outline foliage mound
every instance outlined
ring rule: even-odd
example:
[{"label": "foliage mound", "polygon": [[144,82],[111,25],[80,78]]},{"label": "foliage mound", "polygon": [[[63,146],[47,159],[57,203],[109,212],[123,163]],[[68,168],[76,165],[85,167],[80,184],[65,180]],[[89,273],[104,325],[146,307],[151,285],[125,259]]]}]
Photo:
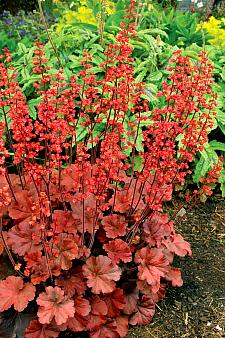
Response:
[{"label": "foliage mound", "polygon": [[[183,185],[191,172],[189,165],[207,140],[207,134],[211,127],[216,102],[212,90],[212,67],[203,51],[199,56],[198,63],[192,64],[189,58],[182,56],[180,50],[174,52],[168,72],[168,81],[163,84],[163,90],[158,95],[165,105],[150,112],[145,97],[145,84],[135,81],[131,55],[130,36],[135,37],[135,19],[136,1],[132,0],[115,43],[107,46],[105,52],[106,59],[100,66],[105,76],[97,80],[91,69],[92,56],[85,50],[78,79],[71,75],[70,82],[65,81],[62,69],[51,75],[43,45],[39,41],[35,43],[33,72],[40,77],[33,85],[40,100],[37,106],[37,118],[34,122],[30,116],[26,98],[16,80],[9,50],[5,49],[0,63],[0,108],[4,118],[0,125],[0,155],[1,251],[6,251],[15,271],[0,283],[0,310],[3,316],[9,310],[35,312],[25,331],[24,338],[45,337],[57,337],[61,331],[68,329],[75,332],[88,331],[93,338],[113,338],[126,336],[128,325],[140,325],[149,323],[153,317],[156,303],[164,296],[167,283],[172,283],[173,287],[182,285],[181,271],[172,266],[174,255],[183,256],[191,253],[190,246],[175,229],[176,224],[163,209],[163,205],[171,199],[175,184]],[[211,178],[204,182],[202,188],[206,194],[210,194],[210,182],[216,179],[218,168],[214,168],[210,174]],[[77,142],[77,124],[81,124],[86,135],[83,141]]]}]

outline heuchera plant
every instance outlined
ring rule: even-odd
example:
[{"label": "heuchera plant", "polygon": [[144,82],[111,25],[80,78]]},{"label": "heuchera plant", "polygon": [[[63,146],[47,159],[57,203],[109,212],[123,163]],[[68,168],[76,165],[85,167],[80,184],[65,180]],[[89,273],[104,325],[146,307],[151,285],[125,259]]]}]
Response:
[{"label": "heuchera plant", "polygon": [[[0,70],[0,107],[3,117],[0,127],[0,196],[1,212],[0,217],[1,251],[5,250],[14,266],[14,273],[0,282],[0,312],[13,308],[20,313],[31,304],[36,314],[25,330],[25,338],[47,337],[57,337],[61,331],[68,329],[75,332],[88,331],[91,338],[113,338],[126,336],[128,325],[140,325],[149,323],[154,315],[156,303],[164,296],[167,282],[177,287],[182,285],[181,272],[172,266],[174,255],[183,256],[191,253],[190,245],[175,230],[174,223],[163,209],[164,202],[171,200],[174,184],[183,184],[190,173],[189,164],[207,140],[207,134],[212,122],[215,99],[211,91],[212,79],[212,67],[203,51],[195,66],[177,50],[171,60],[170,74],[160,95],[164,101],[164,107],[150,112],[147,103],[143,98],[145,84],[135,82],[131,56],[132,48],[129,43],[129,36],[135,36],[134,24],[136,1],[132,0],[115,44],[108,44],[105,53],[105,61],[100,66],[106,76],[98,81],[91,71],[91,56],[85,51],[79,78],[72,76],[69,82],[65,81],[62,69],[52,76],[42,43],[35,42],[34,72],[40,75],[40,82],[34,83],[40,102],[37,107],[37,118],[35,122],[31,119],[26,99],[17,82],[15,72],[10,65],[11,53],[5,49],[1,57]],[[84,142],[77,142],[76,126],[80,123],[89,132]],[[142,132],[144,149],[137,151],[137,139]],[[133,116],[128,129],[124,127],[127,111]],[[138,154],[141,161],[139,168],[134,165]],[[104,131],[98,127],[104,125]]]}]

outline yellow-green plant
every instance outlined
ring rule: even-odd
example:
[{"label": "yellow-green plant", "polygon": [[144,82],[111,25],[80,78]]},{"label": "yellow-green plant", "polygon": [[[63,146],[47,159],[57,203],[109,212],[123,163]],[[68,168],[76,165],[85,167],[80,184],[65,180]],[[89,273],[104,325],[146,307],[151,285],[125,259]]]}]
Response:
[{"label": "yellow-green plant", "polygon": [[[78,5],[77,7],[77,3],[71,2],[68,6],[68,2],[64,8],[65,8],[61,17],[58,24],[55,25],[57,31],[60,31],[65,25],[69,25],[74,23],[75,22],[81,22],[89,24],[96,25],[98,24],[98,17],[99,10],[97,14],[96,13],[88,0],[80,0]],[[106,15],[110,15],[114,13],[115,11],[115,4],[113,1],[107,0],[95,0],[95,4],[98,6],[99,4],[100,11],[103,6]],[[54,0],[55,3],[58,4],[62,5],[62,1],[61,3],[60,0]]]},{"label": "yellow-green plant", "polygon": [[208,21],[204,22],[199,25],[198,25],[197,29],[202,29],[202,28],[206,29],[206,30],[212,38],[210,39],[209,40],[210,43],[216,46],[220,47],[224,45],[225,45],[225,18],[217,19],[213,16],[211,16]]}]

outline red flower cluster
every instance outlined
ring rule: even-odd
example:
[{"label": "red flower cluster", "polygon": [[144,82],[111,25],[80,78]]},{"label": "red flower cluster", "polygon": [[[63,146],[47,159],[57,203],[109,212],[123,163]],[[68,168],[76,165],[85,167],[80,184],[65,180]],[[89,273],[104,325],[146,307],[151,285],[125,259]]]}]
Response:
[{"label": "red flower cluster", "polygon": [[210,196],[213,194],[213,190],[221,174],[221,170],[223,169],[223,159],[221,156],[218,161],[218,163],[214,163],[213,167],[208,172],[205,176],[200,178],[200,182],[199,185],[200,185],[199,189],[194,191],[194,195],[199,198],[203,202],[205,202],[208,196]]},{"label": "red flower cluster", "polygon": [[[211,89],[212,81],[212,67],[203,52],[199,57],[198,65],[193,66],[188,57],[183,57],[180,50],[174,53],[168,83],[164,83],[161,95],[165,100],[165,107],[148,113],[148,103],[141,98],[145,84],[135,82],[129,40],[130,35],[135,36],[134,21],[136,1],[132,0],[116,43],[108,45],[105,55],[105,61],[101,66],[105,73],[104,79],[98,81],[92,71],[92,57],[85,50],[78,81],[73,75],[68,83],[64,80],[62,69],[56,75],[50,75],[43,46],[40,42],[35,43],[34,72],[40,75],[40,80],[34,84],[41,101],[37,106],[37,121],[31,119],[26,99],[9,66],[11,58],[9,51],[4,51],[0,68],[0,108],[5,119],[0,125],[0,166],[1,244],[8,254],[18,276],[10,276],[0,282],[0,312],[7,311],[12,305],[16,311],[23,311],[31,301],[37,310],[37,316],[30,323],[25,333],[25,338],[44,337],[57,337],[61,331],[68,329],[76,332],[88,330],[91,338],[104,337],[116,338],[126,336],[128,325],[147,324],[154,314],[156,303],[164,296],[166,284],[170,281],[173,286],[182,286],[181,271],[172,267],[174,255],[184,256],[191,253],[190,245],[174,230],[174,224],[162,210],[163,202],[171,200],[174,185],[178,182],[183,184],[190,171],[189,164],[207,139],[215,102]],[[134,161],[137,154],[136,144],[139,133],[143,133],[144,151],[138,153],[142,161],[142,169],[135,170]],[[79,141],[78,126],[82,126],[86,136],[83,140]],[[128,130],[124,127],[128,110],[132,115]],[[151,121],[143,132],[140,126],[147,118]],[[17,174],[13,174],[8,170],[12,165]]]}]

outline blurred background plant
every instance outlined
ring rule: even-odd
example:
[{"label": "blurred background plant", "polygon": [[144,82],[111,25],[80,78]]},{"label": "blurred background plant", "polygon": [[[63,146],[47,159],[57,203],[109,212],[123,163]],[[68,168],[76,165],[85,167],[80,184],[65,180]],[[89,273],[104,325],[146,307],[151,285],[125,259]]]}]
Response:
[{"label": "blurred background plant", "polygon": [[[45,28],[43,23],[38,12],[36,11],[26,13],[24,10],[20,10],[14,15],[9,11],[4,10],[0,15],[0,49],[6,47],[12,50],[17,50],[17,43],[21,42],[27,46],[31,46],[36,38],[42,37],[45,33]],[[45,15],[46,21],[49,27],[50,27],[55,23],[56,19],[51,15],[45,11]]]},{"label": "blurred background plant", "polygon": [[53,12],[59,15],[59,22],[55,26],[58,32],[63,29],[67,25],[71,25],[79,23],[83,23],[97,27],[99,20],[102,16],[101,13],[104,12],[104,19],[114,14],[116,10],[116,6],[115,2],[108,0],[91,0],[67,1],[53,0],[53,4],[57,5],[53,8]]},{"label": "blurred background plant", "polygon": [[26,13],[31,12],[36,9],[38,8],[37,1],[35,0],[15,0],[11,1],[7,0],[1,0],[0,3],[0,13],[1,13],[5,10],[9,11],[14,15],[20,10],[24,10]]},{"label": "blurred background plant", "polygon": [[211,16],[208,20],[203,22],[200,25],[196,26],[200,29],[201,27],[205,29],[210,35],[211,37],[209,40],[210,43],[216,46],[220,47],[224,45],[225,45],[225,18],[218,19],[213,16]]}]

